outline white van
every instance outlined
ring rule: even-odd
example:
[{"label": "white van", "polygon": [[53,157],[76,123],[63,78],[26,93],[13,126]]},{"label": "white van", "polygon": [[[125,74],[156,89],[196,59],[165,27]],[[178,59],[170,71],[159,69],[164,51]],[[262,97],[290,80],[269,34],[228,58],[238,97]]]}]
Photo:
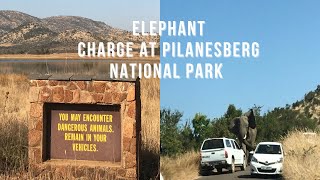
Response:
[{"label": "white van", "polygon": [[223,168],[224,168],[228,169],[231,173],[235,172],[235,168],[236,166],[240,166],[242,171],[246,169],[246,159],[245,154],[238,144],[234,139],[224,138],[210,138],[204,140],[201,146],[200,153],[201,151],[201,163],[200,161],[201,169],[201,174],[206,175],[206,174],[216,168],[218,172],[221,173]]}]

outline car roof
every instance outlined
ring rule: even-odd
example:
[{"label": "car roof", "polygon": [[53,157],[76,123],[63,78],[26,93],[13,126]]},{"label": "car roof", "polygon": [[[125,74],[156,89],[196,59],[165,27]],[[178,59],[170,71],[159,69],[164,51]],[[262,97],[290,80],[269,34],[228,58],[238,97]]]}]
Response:
[{"label": "car roof", "polygon": [[281,143],[277,142],[261,142],[257,145],[283,145]]},{"label": "car roof", "polygon": [[221,138],[208,138],[203,141],[215,139],[221,139],[230,140],[234,140],[234,139],[223,137]]}]

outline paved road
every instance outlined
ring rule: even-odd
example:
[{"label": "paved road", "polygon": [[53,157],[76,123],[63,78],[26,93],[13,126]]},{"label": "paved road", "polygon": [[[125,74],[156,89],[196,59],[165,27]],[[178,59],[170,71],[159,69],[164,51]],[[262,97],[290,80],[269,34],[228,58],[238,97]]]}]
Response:
[{"label": "paved road", "polygon": [[210,174],[211,175],[205,176],[201,176],[197,179],[200,180],[225,180],[242,179],[258,180],[263,179],[283,179],[280,177],[271,176],[267,176],[251,177],[250,174],[249,168],[248,166],[246,171],[240,171],[240,169],[236,168],[236,172],[231,174],[232,173],[228,173],[225,169],[222,174],[220,174],[215,171]]}]

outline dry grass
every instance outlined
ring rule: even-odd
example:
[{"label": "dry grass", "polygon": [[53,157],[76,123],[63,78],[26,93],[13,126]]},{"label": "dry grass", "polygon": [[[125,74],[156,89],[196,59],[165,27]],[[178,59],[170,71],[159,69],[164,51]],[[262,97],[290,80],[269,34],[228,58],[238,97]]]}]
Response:
[{"label": "dry grass", "polygon": [[184,179],[189,180],[196,179],[198,176],[199,160],[199,153],[197,152],[191,151],[193,152],[188,152],[184,154],[179,155],[175,157],[161,157],[161,167],[160,165],[161,172],[164,177],[164,179],[169,180],[177,180]]},{"label": "dry grass", "polygon": [[158,79],[142,79],[141,82],[141,92],[142,112],[141,116],[142,120],[142,142],[144,147],[155,152],[159,152],[160,144],[160,80]]},{"label": "dry grass", "polygon": [[1,135],[0,142],[0,172],[7,174],[16,173],[14,172],[26,170],[27,165],[27,134],[28,130],[27,125],[28,113],[29,109],[28,96],[29,86],[26,77],[18,75],[0,75],[0,137]]},{"label": "dry grass", "polygon": [[158,176],[160,155],[159,157],[160,145],[160,79],[141,79],[141,104],[142,108],[141,117],[141,123],[142,127],[141,132],[142,143],[140,159],[140,168],[142,169],[141,176],[142,179],[149,179],[151,176],[153,180]]},{"label": "dry grass", "polygon": [[286,154],[284,164],[284,177],[287,179],[320,179],[320,134],[305,134],[301,131],[293,131],[286,136],[283,141],[284,150]]}]

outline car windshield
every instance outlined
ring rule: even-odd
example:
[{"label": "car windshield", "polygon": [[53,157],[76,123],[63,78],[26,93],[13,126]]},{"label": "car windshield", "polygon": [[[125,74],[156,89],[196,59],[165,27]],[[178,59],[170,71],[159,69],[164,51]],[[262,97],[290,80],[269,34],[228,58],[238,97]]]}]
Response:
[{"label": "car windshield", "polygon": [[280,145],[276,145],[262,144],[263,145],[259,145],[255,153],[260,154],[281,154],[281,149]]},{"label": "car windshield", "polygon": [[211,149],[224,148],[224,146],[223,139],[209,139],[211,140],[206,140],[203,145],[202,147],[202,151],[203,150]]}]

